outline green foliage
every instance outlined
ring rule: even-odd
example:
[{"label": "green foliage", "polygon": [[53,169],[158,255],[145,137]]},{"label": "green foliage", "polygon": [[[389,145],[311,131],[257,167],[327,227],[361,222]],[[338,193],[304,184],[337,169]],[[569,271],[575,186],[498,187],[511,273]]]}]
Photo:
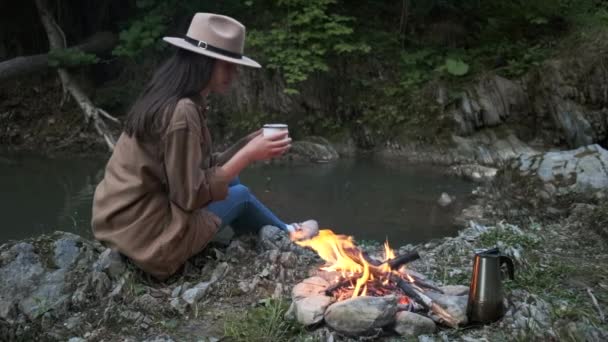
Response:
[{"label": "green foliage", "polygon": [[68,48],[66,49],[54,49],[50,51],[48,55],[49,59],[49,65],[53,67],[73,67],[92,64],[99,62],[99,58],[95,55],[75,48]]},{"label": "green foliage", "polygon": [[153,0],[138,0],[136,3],[140,15],[130,23],[128,27],[121,31],[119,37],[119,43],[112,53],[117,56],[135,57],[140,55],[149,49],[154,47],[161,49],[160,41],[161,37],[167,32],[167,25],[175,11],[175,4],[171,4],[171,1]]},{"label": "green foliage", "polygon": [[349,54],[369,51],[369,47],[364,43],[347,41],[353,33],[352,25],[354,18],[330,13],[329,7],[337,2],[337,0],[276,0],[276,18],[281,18],[271,24],[269,29],[261,29],[253,30],[249,35],[249,43],[261,52],[267,68],[280,70],[288,86],[285,91],[292,94],[299,93],[293,86],[298,83],[306,80],[313,72],[325,72],[329,71],[328,57],[337,54]]},{"label": "green foliage", "polygon": [[450,74],[456,76],[463,76],[467,74],[469,70],[469,65],[460,59],[457,59],[447,58],[444,66],[446,71]]},{"label": "green foliage", "polygon": [[262,306],[256,307],[248,310],[242,313],[227,317],[224,327],[224,335],[232,341],[294,341],[302,331],[302,328],[293,321],[284,319],[284,316],[288,308],[288,303],[278,300],[267,299],[263,301]]}]

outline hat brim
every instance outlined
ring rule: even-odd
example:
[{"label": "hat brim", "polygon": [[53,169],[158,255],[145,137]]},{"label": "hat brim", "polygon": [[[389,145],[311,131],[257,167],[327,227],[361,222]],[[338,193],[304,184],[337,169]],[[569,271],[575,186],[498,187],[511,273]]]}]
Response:
[{"label": "hat brim", "polygon": [[239,59],[227,56],[207,50],[203,48],[195,46],[187,42],[183,38],[173,37],[164,37],[163,40],[170,44],[193,52],[229,62],[249,67],[257,68],[261,68],[261,65],[257,62],[245,56]]}]

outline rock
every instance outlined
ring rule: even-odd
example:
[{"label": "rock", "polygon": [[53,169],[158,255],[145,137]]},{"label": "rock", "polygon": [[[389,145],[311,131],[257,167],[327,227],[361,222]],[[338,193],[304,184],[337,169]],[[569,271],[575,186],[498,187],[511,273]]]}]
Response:
[{"label": "rock", "polygon": [[60,318],[66,314],[70,304],[72,295],[75,289],[71,279],[85,279],[86,264],[92,263],[94,249],[90,243],[82,241],[79,237],[73,234],[61,232],[57,232],[52,234],[40,236],[27,242],[0,245],[0,254],[2,261],[0,268],[0,318],[11,321],[16,319],[22,314],[31,319],[35,319],[49,311],[53,310],[53,316]]},{"label": "rock", "polygon": [[529,333],[535,336],[541,337],[548,333],[552,328],[551,314],[552,310],[551,306],[545,301],[535,295],[515,293],[512,295],[518,300],[514,301],[515,305],[508,310],[503,319],[503,324],[523,333]]},{"label": "rock", "polygon": [[170,336],[164,335],[160,335],[162,336],[157,336],[148,338],[143,341],[144,342],[174,342],[174,341]]},{"label": "rock", "polygon": [[279,262],[280,264],[285,267],[290,268],[294,268],[297,261],[297,258],[293,252],[284,252],[280,254]]},{"label": "rock", "polygon": [[158,299],[147,293],[136,298],[133,303],[140,310],[149,314],[158,312],[163,310],[163,307]]},{"label": "rock", "polygon": [[443,207],[445,207],[449,205],[453,202],[453,200],[447,193],[443,192],[438,200],[438,204]]},{"label": "rock", "polygon": [[60,268],[65,268],[70,266],[76,261],[80,254],[80,249],[77,245],[77,240],[79,240],[78,236],[72,237],[71,236],[66,238],[62,238],[54,242],[55,249],[54,250],[54,260],[56,265]]},{"label": "rock", "polygon": [[246,252],[246,248],[244,247],[242,242],[239,240],[231,240],[230,244],[226,250],[226,253],[231,256],[237,256],[242,254]]},{"label": "rock", "polygon": [[309,255],[313,256],[317,254],[311,251],[292,243],[286,233],[280,229],[276,227],[268,225],[261,228],[258,234],[259,238],[258,240],[259,246],[262,250],[278,250],[284,252],[290,251],[295,253],[297,255]]},{"label": "rock", "polygon": [[172,290],[171,297],[175,298],[179,297],[182,291],[182,286],[180,285],[176,287]]},{"label": "rock", "polygon": [[460,285],[448,285],[444,286],[439,287],[444,293],[445,295],[454,296],[459,296],[468,295],[469,291],[469,287],[468,286]]},{"label": "rock", "polygon": [[586,146],[573,150],[532,154],[523,154],[510,166],[519,171],[521,175],[525,176],[536,177],[544,184],[549,183],[556,187],[556,191],[561,194],[572,193],[583,193],[605,189],[608,185],[608,152],[599,145],[595,144]]},{"label": "rock", "polygon": [[183,302],[180,298],[173,298],[170,302],[171,307],[173,308],[182,314],[184,314],[186,310],[187,306],[187,304]]},{"label": "rock", "polygon": [[86,340],[82,338],[78,337],[73,337],[69,339],[68,342],[86,342]]},{"label": "rock", "polygon": [[302,159],[317,162],[327,162],[336,160],[339,158],[339,154],[335,149],[326,139],[319,137],[309,137],[303,140],[293,142],[290,150],[286,153],[285,158],[296,159]]},{"label": "rock", "polygon": [[300,299],[315,295],[321,295],[329,285],[327,281],[320,277],[316,276],[314,277],[310,277],[295,285],[292,290],[292,300],[296,301]]},{"label": "rock", "polygon": [[465,227],[468,226],[470,221],[479,222],[483,220],[483,215],[484,211],[483,206],[477,204],[473,204],[468,207],[463,209],[459,215],[454,218],[454,224],[461,227]]},{"label": "rock", "polygon": [[415,337],[419,335],[427,334],[431,334],[435,332],[436,326],[433,320],[429,318],[412,312],[406,311],[397,312],[395,326],[394,328],[396,332],[405,337]]},{"label": "rock", "polygon": [[295,301],[295,316],[298,322],[304,325],[312,325],[318,323],[323,320],[324,314],[327,308],[332,301],[332,298],[322,295],[314,295]]},{"label": "rock", "polygon": [[467,307],[468,295],[458,296],[453,296],[441,294],[431,291],[424,293],[449,313],[458,323],[458,325],[464,325],[468,322],[468,318],[466,312]]},{"label": "rock", "polygon": [[82,323],[82,318],[78,316],[74,316],[69,318],[64,322],[64,327],[70,331],[74,331],[78,329]]},{"label": "rock", "polygon": [[122,293],[123,288],[126,282],[126,276],[122,276],[118,281],[112,290],[109,295],[110,298],[112,298],[120,296]]},{"label": "rock", "polygon": [[497,173],[498,169],[490,167],[480,165],[476,164],[462,164],[449,167],[447,173],[453,175],[463,177],[473,181],[479,182],[488,181],[494,179]]},{"label": "rock", "polygon": [[601,328],[593,326],[591,323],[577,322],[570,322],[565,325],[560,325],[559,331],[561,336],[566,336],[574,341],[580,341],[599,342],[608,340],[608,332]]},{"label": "rock", "polygon": [[223,279],[230,267],[228,263],[224,262],[221,262],[223,263],[218,264],[212,274],[210,282],[213,283],[217,282],[219,280]]},{"label": "rock", "polygon": [[99,298],[103,298],[110,289],[112,285],[111,281],[106,273],[102,272],[93,271],[91,278],[91,284],[94,290],[95,295]]},{"label": "rock", "polygon": [[375,297],[364,296],[350,299],[335,303],[329,306],[325,313],[325,322],[332,328],[347,335],[362,335],[383,327],[394,322],[397,309],[397,301],[395,296]]},{"label": "rock", "polygon": [[129,322],[135,323],[141,321],[139,320],[143,320],[144,316],[141,312],[129,310],[124,311],[120,312],[120,316]]},{"label": "rock", "polygon": [[191,305],[192,305],[202,298],[205,294],[209,288],[211,284],[211,282],[201,282],[196,285],[192,288],[185,291],[182,295],[182,299],[187,303]]},{"label": "rock", "polygon": [[117,251],[110,248],[106,248],[100,255],[97,261],[94,265],[94,269],[101,272],[106,272],[111,278],[116,279],[124,273],[126,269],[126,265],[121,254]]}]

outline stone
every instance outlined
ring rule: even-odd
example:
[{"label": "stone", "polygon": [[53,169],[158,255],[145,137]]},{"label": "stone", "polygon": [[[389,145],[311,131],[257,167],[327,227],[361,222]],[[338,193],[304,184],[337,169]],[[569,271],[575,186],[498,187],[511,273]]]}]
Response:
[{"label": "stone", "polygon": [[78,316],[73,316],[69,318],[64,322],[64,326],[70,331],[74,331],[77,330],[82,323],[82,318]]},{"label": "stone", "polygon": [[604,189],[608,187],[608,151],[596,144],[593,144],[572,150],[530,154],[522,154],[511,166],[518,170],[523,176],[537,177],[543,184],[550,183],[555,187],[557,192],[563,194],[572,192],[577,193],[584,193],[590,191],[595,191]]},{"label": "stone", "polygon": [[552,322],[551,317],[552,307],[544,300],[535,295],[525,294],[515,302],[515,306],[510,308],[505,315],[503,319],[503,323],[518,330],[530,332],[532,335],[543,336],[548,330],[552,328]]},{"label": "stone", "polygon": [[291,147],[288,153],[286,153],[285,158],[302,159],[317,162],[330,162],[339,159],[339,154],[331,144],[326,139],[319,137],[309,137],[303,140],[293,142]]},{"label": "stone", "polygon": [[464,325],[468,323],[468,318],[466,312],[468,299],[468,295],[456,296],[446,295],[438,293],[431,291],[427,291],[425,294],[429,297],[435,302],[449,313],[458,323],[458,325]]},{"label": "stone", "polygon": [[93,271],[91,278],[91,283],[97,298],[103,298],[110,289],[112,285],[111,281],[106,273],[102,272]]},{"label": "stone", "polygon": [[119,252],[114,250],[110,248],[106,248],[100,255],[98,259],[94,265],[95,270],[107,273],[111,278],[116,279],[122,275],[126,270],[126,265],[122,256]]},{"label": "stone", "polygon": [[393,323],[395,320],[395,315],[397,311],[397,300],[395,296],[375,297],[364,296],[345,300],[332,304],[327,309],[324,317],[327,324],[332,328],[337,331],[347,335],[363,335],[377,329]]},{"label": "stone", "polygon": [[406,337],[416,337],[420,335],[427,334],[433,334],[436,329],[436,324],[432,319],[412,312],[406,311],[397,312],[394,330],[400,335]]},{"label": "stone", "polygon": [[86,342],[86,340],[82,338],[78,337],[73,337],[69,339],[68,342]]},{"label": "stone", "polygon": [[176,287],[172,290],[171,297],[175,298],[179,297],[182,291],[182,286],[180,285]]},{"label": "stone", "polygon": [[143,319],[145,317],[144,316],[141,312],[129,310],[124,311],[120,312],[120,316],[126,320],[130,322],[137,322]]},{"label": "stone", "polygon": [[243,245],[243,243],[239,240],[234,240],[230,242],[230,244],[226,250],[227,255],[236,256],[246,253],[246,249]]},{"label": "stone", "polygon": [[182,299],[187,303],[191,305],[192,305],[197,302],[205,295],[211,284],[211,282],[201,282],[196,285],[192,288],[185,291],[182,295]]},{"label": "stone", "polygon": [[293,252],[284,252],[280,254],[279,263],[285,267],[292,268],[294,268],[297,261],[297,258]]},{"label": "stone", "polygon": [[298,322],[306,326],[311,325],[318,323],[323,320],[324,314],[327,308],[332,302],[332,298],[322,295],[314,295],[295,301],[295,316]]},{"label": "stone", "polygon": [[219,280],[223,279],[230,267],[228,263],[224,262],[221,262],[223,263],[218,264],[212,274],[210,282],[213,283],[217,282]]},{"label": "stone", "polygon": [[78,258],[80,254],[80,249],[77,245],[77,241],[78,237],[73,238],[69,237],[67,238],[62,238],[54,242],[55,249],[54,250],[54,261],[56,265],[60,268],[66,268],[72,265]]},{"label": "stone", "polygon": [[163,308],[159,300],[147,293],[137,297],[134,301],[134,305],[136,305],[140,310],[149,314],[157,312],[162,311]]},{"label": "stone", "polygon": [[453,200],[447,193],[443,192],[438,200],[438,204],[443,207],[449,206],[453,201]]},{"label": "stone", "polygon": [[296,301],[300,299],[315,295],[319,295],[323,293],[327,288],[329,284],[326,280],[320,277],[316,276],[314,277],[310,277],[295,285],[292,290],[292,300]]},{"label": "stone", "polygon": [[444,293],[446,295],[453,296],[457,296],[468,295],[469,291],[469,287],[468,286],[460,285],[448,285],[439,287]]}]

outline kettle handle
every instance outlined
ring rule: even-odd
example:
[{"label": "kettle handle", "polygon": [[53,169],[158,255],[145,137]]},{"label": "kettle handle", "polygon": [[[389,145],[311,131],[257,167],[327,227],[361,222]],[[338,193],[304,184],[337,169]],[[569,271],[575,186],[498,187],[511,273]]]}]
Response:
[{"label": "kettle handle", "polygon": [[502,266],[502,264],[506,264],[507,265],[508,275],[511,280],[515,279],[514,278],[514,266],[513,261],[509,257],[504,255],[500,255],[499,258],[499,265]]}]

